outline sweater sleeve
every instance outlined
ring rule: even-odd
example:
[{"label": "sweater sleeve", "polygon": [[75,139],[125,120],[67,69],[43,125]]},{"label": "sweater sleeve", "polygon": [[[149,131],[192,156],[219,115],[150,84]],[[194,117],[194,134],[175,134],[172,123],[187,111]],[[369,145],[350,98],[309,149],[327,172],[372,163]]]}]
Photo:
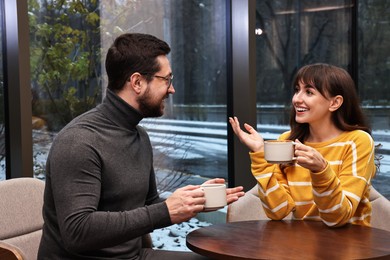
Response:
[{"label": "sweater sleeve", "polygon": [[351,221],[360,221],[353,219],[360,202],[368,203],[367,197],[370,180],[375,175],[374,152],[374,143],[370,135],[362,131],[352,131],[347,141],[343,142],[334,143],[329,146],[338,146],[341,148],[334,151],[343,151],[342,154],[332,154],[327,166],[324,171],[317,173],[311,173],[314,203],[317,205],[320,217],[328,226],[341,226]]},{"label": "sweater sleeve", "polygon": [[269,164],[264,158],[264,152],[255,152],[257,153],[250,152],[252,174],[257,180],[259,188],[259,196],[262,202],[263,207],[268,217],[274,220],[280,220],[287,216],[295,208],[295,204],[290,194],[288,183],[278,164]]}]

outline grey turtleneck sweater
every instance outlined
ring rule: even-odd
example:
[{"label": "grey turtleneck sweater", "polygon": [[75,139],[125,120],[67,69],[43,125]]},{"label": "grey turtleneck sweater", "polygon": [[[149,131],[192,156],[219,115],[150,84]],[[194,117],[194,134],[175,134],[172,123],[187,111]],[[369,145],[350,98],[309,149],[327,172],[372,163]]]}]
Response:
[{"label": "grey turtleneck sweater", "polygon": [[143,128],[138,125],[142,117],[139,113],[111,91],[107,89],[107,95],[102,104],[78,117],[68,124],[56,137],[53,143],[47,160],[46,183],[43,212],[44,222],[43,234],[39,250],[38,259],[137,259],[141,246],[141,236],[154,230],[172,224],[166,204],[158,197],[153,166],[153,155],[149,137]]}]

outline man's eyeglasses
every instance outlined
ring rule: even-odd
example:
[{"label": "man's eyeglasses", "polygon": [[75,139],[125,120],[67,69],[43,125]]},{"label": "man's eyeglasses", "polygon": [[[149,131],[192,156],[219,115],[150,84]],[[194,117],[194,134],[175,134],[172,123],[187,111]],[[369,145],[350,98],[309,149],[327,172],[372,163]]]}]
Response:
[{"label": "man's eyeglasses", "polygon": [[170,75],[165,77],[164,76],[152,75],[150,76],[153,77],[163,79],[167,82],[167,88],[169,89],[172,83],[173,79],[173,74]]}]

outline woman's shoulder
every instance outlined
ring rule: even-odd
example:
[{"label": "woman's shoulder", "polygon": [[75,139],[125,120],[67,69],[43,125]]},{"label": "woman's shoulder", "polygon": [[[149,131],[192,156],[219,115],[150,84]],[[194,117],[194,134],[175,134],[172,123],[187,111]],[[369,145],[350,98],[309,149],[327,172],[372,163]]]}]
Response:
[{"label": "woman's shoulder", "polygon": [[278,139],[280,140],[284,140],[288,139],[288,138],[290,135],[291,131],[289,131],[291,130],[287,131],[281,134]]},{"label": "woman's shoulder", "polygon": [[354,130],[350,131],[344,132],[346,136],[360,138],[372,139],[371,135],[369,133],[362,130]]},{"label": "woman's shoulder", "polygon": [[368,144],[373,145],[373,141],[374,143],[372,136],[368,133],[362,130],[354,130],[352,131],[344,132],[343,137],[343,139],[347,139],[352,141],[356,143],[364,143]]}]

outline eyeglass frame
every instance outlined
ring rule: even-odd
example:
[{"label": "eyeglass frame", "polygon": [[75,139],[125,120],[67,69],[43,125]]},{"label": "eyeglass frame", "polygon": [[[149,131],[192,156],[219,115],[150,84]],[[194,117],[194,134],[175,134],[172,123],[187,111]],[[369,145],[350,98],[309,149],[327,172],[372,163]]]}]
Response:
[{"label": "eyeglass frame", "polygon": [[148,76],[162,79],[166,80],[167,84],[167,88],[169,89],[171,87],[174,76],[175,75],[171,74],[167,76],[163,77],[165,76],[153,75],[145,74],[143,75],[148,75]]}]

